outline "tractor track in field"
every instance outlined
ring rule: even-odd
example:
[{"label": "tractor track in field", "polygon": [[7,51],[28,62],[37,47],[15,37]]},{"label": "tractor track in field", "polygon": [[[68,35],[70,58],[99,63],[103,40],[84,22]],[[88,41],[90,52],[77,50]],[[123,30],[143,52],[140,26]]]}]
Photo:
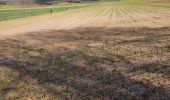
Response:
[{"label": "tractor track in field", "polygon": [[152,18],[157,19],[161,19],[161,18],[155,15],[147,13],[145,10],[145,12],[143,11],[137,10],[133,8],[131,9],[135,12],[146,16],[146,21],[148,19],[149,21],[150,17],[152,20]]},{"label": "tractor track in field", "polygon": [[[78,25],[80,26],[78,27],[83,27],[83,25],[89,25],[94,22],[94,19],[102,14],[105,10],[106,9],[98,9],[100,10],[95,10],[93,14],[83,19],[80,19],[80,20],[79,24],[80,22],[82,23]],[[70,23],[70,25],[71,25],[71,24]]]},{"label": "tractor track in field", "polygon": [[[109,6],[107,9],[106,7],[106,9],[101,15],[97,17],[97,21],[96,22],[98,23],[96,23],[98,27],[103,27],[101,26],[106,25],[107,26],[109,18],[110,10]],[[94,26],[95,26],[95,25],[94,24]]]},{"label": "tractor track in field", "polygon": [[108,10],[107,12],[108,8],[102,8],[101,11],[92,18],[90,19],[92,20],[89,20],[83,25],[82,26],[88,27],[97,25],[99,27],[102,23],[104,19],[103,18],[104,15],[107,14]]},{"label": "tractor track in field", "polygon": [[129,23],[136,22],[136,20],[132,17],[134,16],[130,16],[132,15],[127,11],[129,10],[124,7],[121,8],[124,14],[126,14],[127,18]]},{"label": "tractor track in field", "polygon": [[[67,11],[59,13],[54,14],[56,13],[51,14],[25,18],[17,19],[6,21],[4,21],[0,22],[0,35],[3,36],[5,32],[5,35],[14,35],[18,34],[29,33],[39,31],[52,30],[63,29],[67,29],[79,27],[118,27],[122,25],[131,27],[129,26],[132,24],[138,24],[147,22],[147,26],[149,22],[150,23],[157,21],[158,25],[164,25],[164,23],[168,24],[169,26],[168,22],[170,22],[170,10],[166,9],[167,10],[161,9],[153,9],[153,7],[148,8],[148,6],[144,8],[142,6],[138,6],[134,5],[134,6],[123,5],[119,4],[120,5],[110,4],[99,4],[99,5],[83,8],[72,10]],[[144,24],[141,25],[145,26]]]},{"label": "tractor track in field", "polygon": [[109,17],[110,21],[108,25],[111,26],[113,22],[114,24],[115,20],[115,16],[114,18],[115,14],[115,9],[116,8],[112,7],[112,12],[110,14],[110,19]]},{"label": "tractor track in field", "polygon": [[135,14],[137,14],[133,12],[135,11],[132,11],[132,10],[128,8],[124,8],[124,11],[127,13],[125,14],[131,18],[131,20],[134,20],[131,22],[137,22],[137,21],[138,17],[137,19]]},{"label": "tractor track in field", "polygon": [[118,20],[117,15],[117,7],[115,7],[114,16],[114,22],[113,24],[114,26],[117,22],[117,18]]},{"label": "tractor track in field", "polygon": [[114,7],[112,7],[111,12],[109,17],[109,21],[110,20],[108,24],[110,25],[112,22],[112,18],[114,14]]},{"label": "tractor track in field", "polygon": [[[66,18],[65,23],[62,23],[66,25],[64,26],[67,29],[67,28],[71,28],[73,26],[74,27],[74,26],[80,26],[82,23],[86,22],[87,19],[92,18],[94,16],[95,16],[94,13],[96,13],[96,11],[92,11],[90,13],[81,14],[80,16],[73,16],[71,18]],[[75,25],[73,26],[73,25]],[[69,22],[69,23],[68,23]]]},{"label": "tractor track in field", "polygon": [[128,16],[124,13],[121,6],[120,5],[119,11],[122,18],[122,20],[123,24],[127,24],[129,20],[130,19],[127,19]]}]

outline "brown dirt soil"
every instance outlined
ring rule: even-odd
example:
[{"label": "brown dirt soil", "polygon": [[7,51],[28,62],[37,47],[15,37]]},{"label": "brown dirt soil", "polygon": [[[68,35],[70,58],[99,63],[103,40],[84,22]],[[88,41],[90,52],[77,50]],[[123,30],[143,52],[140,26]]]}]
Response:
[{"label": "brown dirt soil", "polygon": [[101,5],[84,8],[74,10],[70,10],[68,11],[55,14],[43,15],[34,17],[24,18],[14,20],[4,21],[0,22],[0,34],[1,36],[5,36],[21,34],[33,32],[38,31],[43,31],[61,29],[69,29],[79,27],[121,27],[119,26],[126,27],[137,27],[135,26],[142,27],[159,27],[168,26],[170,23],[170,10],[165,9],[161,8],[158,9],[151,7],[135,6],[120,5],[108,4],[101,4]]}]

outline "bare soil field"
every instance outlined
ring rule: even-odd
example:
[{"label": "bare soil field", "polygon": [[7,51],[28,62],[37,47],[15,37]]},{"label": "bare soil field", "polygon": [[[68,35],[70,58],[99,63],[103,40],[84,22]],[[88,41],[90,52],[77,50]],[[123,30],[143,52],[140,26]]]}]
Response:
[{"label": "bare soil field", "polygon": [[38,31],[56,30],[59,29],[70,29],[78,27],[118,27],[122,26],[123,27],[134,27],[138,26],[143,27],[164,27],[169,26],[170,22],[170,8],[157,7],[147,6],[143,7],[142,5],[132,5],[112,3],[110,4],[106,3],[90,7],[67,11],[55,14],[51,14],[33,17],[24,18],[16,19],[17,20],[4,21],[0,22],[0,35],[6,35],[4,36],[11,35],[20,34]]},{"label": "bare soil field", "polygon": [[93,6],[51,14],[5,21],[0,22],[0,93],[0,97],[5,100],[87,100],[170,100],[170,8],[161,7],[157,6],[141,5],[134,4],[128,5],[124,3],[102,3]]}]

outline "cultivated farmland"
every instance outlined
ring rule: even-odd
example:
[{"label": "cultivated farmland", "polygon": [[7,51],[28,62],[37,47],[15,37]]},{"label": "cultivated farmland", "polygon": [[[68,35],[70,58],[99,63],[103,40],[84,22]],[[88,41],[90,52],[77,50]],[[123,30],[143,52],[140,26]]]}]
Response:
[{"label": "cultivated farmland", "polygon": [[123,0],[125,1],[109,2],[102,2],[89,5],[74,9],[69,9],[65,11],[52,13],[43,15],[20,18],[0,22],[0,94],[2,99],[9,100],[35,100],[39,99],[42,100],[80,100],[150,100],[170,100],[170,18],[170,4],[169,0],[145,0],[141,1],[135,0]]},{"label": "cultivated farmland", "polygon": [[90,4],[69,4],[69,6],[66,2],[65,4],[54,5],[50,6],[38,5],[18,5],[8,6],[4,6],[0,7],[0,21],[12,19],[25,17],[39,15],[47,14],[52,13],[65,11],[71,9],[84,8],[82,7],[90,6]]}]

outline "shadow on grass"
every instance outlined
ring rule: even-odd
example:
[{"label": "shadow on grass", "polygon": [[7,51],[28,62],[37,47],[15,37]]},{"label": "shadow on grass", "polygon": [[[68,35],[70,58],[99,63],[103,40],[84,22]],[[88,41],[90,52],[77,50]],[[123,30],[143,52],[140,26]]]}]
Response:
[{"label": "shadow on grass", "polygon": [[[1,56],[7,59],[15,58],[9,62],[2,63],[1,66],[10,68],[18,72],[19,76],[1,89],[1,92],[6,99],[22,99],[30,97],[33,99],[41,99],[45,98],[50,99],[77,99],[92,100],[96,99],[103,100],[139,100],[170,100],[169,84],[170,66],[168,55],[163,61],[157,61],[153,62],[152,59],[147,61],[147,63],[141,62],[139,64],[133,63],[132,58],[138,58],[138,54],[142,55],[141,51],[144,50],[132,51],[139,47],[148,48],[152,50],[163,48],[163,52],[155,53],[149,51],[143,54],[158,55],[168,54],[167,45],[169,45],[170,28],[131,28],[99,28],[95,27],[93,28],[80,28],[69,30],[56,30],[44,32],[40,32],[23,35],[16,38],[5,39],[0,42],[2,50]],[[162,74],[162,78],[157,85],[153,84],[158,82],[157,77]],[[141,79],[143,74],[148,74],[147,79]],[[9,95],[9,91],[17,91],[13,95]],[[136,47],[128,51],[130,46]],[[114,52],[114,46],[119,46]],[[32,84],[31,79],[35,80],[36,82]],[[132,52],[129,57],[127,52]],[[124,45],[128,45],[128,47],[122,48]],[[117,52],[124,50],[125,53]],[[167,85],[163,83],[167,81]],[[150,76],[153,74],[156,76]],[[31,95],[32,92],[35,95]]]}]

